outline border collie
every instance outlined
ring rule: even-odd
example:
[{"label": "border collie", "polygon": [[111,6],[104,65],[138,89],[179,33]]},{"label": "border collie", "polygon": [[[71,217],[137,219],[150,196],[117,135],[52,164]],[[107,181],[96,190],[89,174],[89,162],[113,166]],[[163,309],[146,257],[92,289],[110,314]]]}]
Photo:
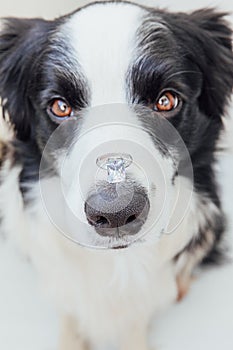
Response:
[{"label": "border collie", "polygon": [[54,20],[8,18],[4,20],[0,38],[0,91],[3,113],[0,135],[0,233],[17,242],[32,261],[62,316],[62,328],[59,346],[61,350],[77,350],[107,346],[122,350],[148,350],[147,331],[151,318],[162,308],[185,295],[188,290],[195,267],[206,262],[217,262],[225,224],[214,173],[215,154],[233,84],[233,62],[230,25],[225,21],[225,14],[212,9],[204,9],[185,14],[149,8],[126,2],[102,2],[83,7],[68,15]]}]

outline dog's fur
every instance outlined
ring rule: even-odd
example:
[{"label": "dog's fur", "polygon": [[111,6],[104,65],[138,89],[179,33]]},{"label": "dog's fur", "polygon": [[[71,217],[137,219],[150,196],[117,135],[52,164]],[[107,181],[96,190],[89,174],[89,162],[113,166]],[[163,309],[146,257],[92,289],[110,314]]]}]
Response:
[{"label": "dog's fur", "polygon": [[[215,152],[233,83],[233,59],[231,47],[231,31],[223,14],[211,9],[196,11],[189,14],[168,12],[122,2],[93,4],[54,21],[46,21],[39,19],[6,19],[0,38],[0,91],[5,121],[1,121],[0,142],[0,232],[18,241],[34,263],[44,283],[63,315],[63,327],[60,345],[62,350],[80,350],[90,346],[114,345],[123,350],[147,350],[146,331],[150,320],[155,312],[186,293],[195,267],[202,262],[216,262],[219,256],[219,248],[225,225],[214,174]],[[61,155],[69,150],[64,170],[66,185],[72,180],[72,170],[85,153],[102,143],[119,138],[123,134],[125,139],[134,138],[124,122],[133,124],[137,127],[143,126],[143,130],[135,129],[135,138],[155,153],[165,172],[171,199],[176,183],[171,163],[158,146],[155,138],[161,113],[156,111],[146,117],[143,113],[144,109],[154,103],[164,90],[174,90],[180,97],[179,107],[161,116],[174,126],[184,141],[192,160],[194,188],[189,210],[171,235],[160,234],[167,224],[168,212],[151,230],[158,200],[157,192],[153,191],[157,174],[149,187],[148,195],[151,205],[148,217],[143,227],[148,233],[141,242],[120,250],[95,250],[79,246],[61,235],[48,217],[40,194],[39,177],[39,167],[44,147],[58,124],[50,114],[48,108],[51,100],[58,96],[65,98],[80,117],[76,132],[70,131],[71,142],[53,144],[56,149],[48,156],[49,171],[40,179],[60,216],[63,216],[63,200],[59,193],[59,163]],[[124,104],[126,111],[119,130],[108,126],[105,134],[94,131],[89,137],[87,132],[92,127],[107,121],[97,119],[95,112],[101,106],[110,113],[115,104]],[[82,198],[73,198],[73,191],[67,193],[68,199],[80,213],[85,226],[75,227],[80,231],[87,226]],[[180,174],[181,186],[192,186],[190,179]],[[90,243],[97,242],[95,229],[90,228]],[[84,198],[93,184],[86,173],[86,190]],[[145,185],[136,171],[132,175],[133,181]],[[81,132],[84,136],[83,144],[77,143],[77,136]],[[101,243],[111,243],[105,238],[101,238]],[[113,113],[109,118],[114,121],[117,115]],[[132,150],[133,158],[138,155]]]}]

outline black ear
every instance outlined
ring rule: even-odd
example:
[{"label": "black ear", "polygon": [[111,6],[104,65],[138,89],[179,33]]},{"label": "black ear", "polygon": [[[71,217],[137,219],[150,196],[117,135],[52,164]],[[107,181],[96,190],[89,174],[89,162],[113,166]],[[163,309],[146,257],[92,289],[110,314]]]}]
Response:
[{"label": "black ear", "polygon": [[0,34],[0,95],[2,100],[3,110],[3,114],[8,113],[12,123],[13,123],[18,138],[25,141],[30,137],[30,119],[32,116],[31,106],[29,96],[30,77],[33,72],[35,64],[43,49],[43,45],[47,37],[48,27],[49,22],[38,19],[24,19],[10,18],[4,20],[4,24],[2,32]]},{"label": "black ear", "polygon": [[199,101],[200,108],[209,118],[220,118],[224,113],[232,91],[233,83],[233,65],[232,42],[232,31],[229,24],[225,19],[226,13],[220,13],[214,9],[202,9],[194,12],[188,15],[179,14],[176,20],[178,30],[178,34],[188,51],[187,56],[198,65],[203,75],[203,86]]},{"label": "black ear", "polygon": [[229,24],[225,20],[224,18],[226,14],[217,12],[210,9],[208,10],[202,10],[192,13],[191,18],[199,29],[197,33],[197,38],[203,50],[200,56],[200,67],[204,73],[203,90],[200,99],[200,106],[205,112],[205,114],[211,117],[219,117],[223,115],[232,91],[233,83],[233,65],[232,42],[232,31]]}]

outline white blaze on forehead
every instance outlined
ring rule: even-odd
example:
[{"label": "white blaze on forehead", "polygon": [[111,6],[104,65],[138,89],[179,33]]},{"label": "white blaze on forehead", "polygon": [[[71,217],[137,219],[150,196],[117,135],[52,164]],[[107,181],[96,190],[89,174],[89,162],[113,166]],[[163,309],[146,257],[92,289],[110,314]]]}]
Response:
[{"label": "white blaze on forehead", "polygon": [[127,70],[132,59],[136,39],[135,37],[137,29],[141,22],[144,10],[132,4],[111,4],[97,4],[93,6],[85,8],[71,16],[62,29],[65,33],[74,52],[91,89],[91,106],[109,103],[126,102],[126,90],[125,83]]}]

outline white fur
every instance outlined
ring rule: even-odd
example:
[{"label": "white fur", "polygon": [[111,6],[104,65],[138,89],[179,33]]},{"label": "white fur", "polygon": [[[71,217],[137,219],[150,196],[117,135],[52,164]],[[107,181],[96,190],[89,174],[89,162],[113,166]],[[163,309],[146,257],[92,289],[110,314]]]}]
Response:
[{"label": "white fur", "polygon": [[122,4],[108,4],[108,6],[100,5],[85,8],[78,12],[61,28],[62,32],[70,38],[70,43],[74,51],[87,79],[91,86],[91,105],[93,106],[114,103],[125,103],[125,93],[124,88],[126,71],[129,65],[135,43],[135,33],[140,22],[144,11],[137,6]]}]

